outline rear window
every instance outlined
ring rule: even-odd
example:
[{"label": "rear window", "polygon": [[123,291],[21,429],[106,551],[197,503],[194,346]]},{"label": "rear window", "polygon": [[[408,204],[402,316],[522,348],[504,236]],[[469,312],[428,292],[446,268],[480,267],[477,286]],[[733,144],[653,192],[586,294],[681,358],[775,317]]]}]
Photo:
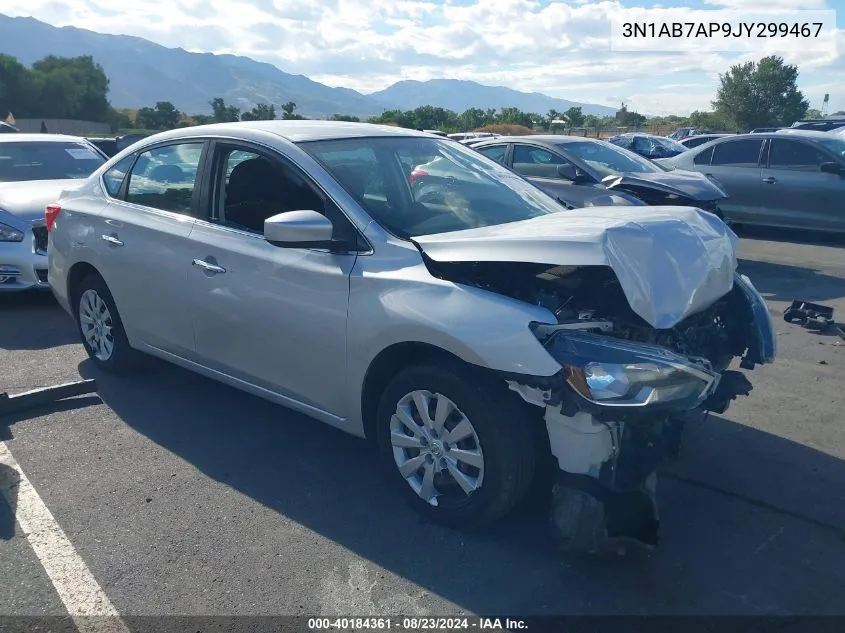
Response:
[{"label": "rear window", "polygon": [[0,181],[24,181],[86,178],[106,161],[92,146],[84,143],[37,141],[0,143]]}]

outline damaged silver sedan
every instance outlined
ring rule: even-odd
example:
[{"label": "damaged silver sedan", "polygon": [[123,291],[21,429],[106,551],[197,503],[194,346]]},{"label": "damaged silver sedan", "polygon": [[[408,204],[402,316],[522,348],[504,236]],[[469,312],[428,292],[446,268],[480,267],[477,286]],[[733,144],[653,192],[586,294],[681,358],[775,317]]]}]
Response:
[{"label": "damaged silver sedan", "polygon": [[[480,526],[504,516],[525,496],[545,464],[554,464],[552,520],[562,543],[573,550],[594,551],[620,537],[656,545],[658,520],[654,497],[655,472],[662,460],[678,450],[684,419],[695,412],[721,411],[752,387],[741,371],[729,369],[737,358],[744,370],[775,360],[775,339],[765,302],[748,279],[736,274],[736,235],[714,215],[690,207],[597,207],[569,211],[515,173],[461,145],[425,133],[361,124],[309,121],[270,121],[202,126],[157,134],[115,156],[82,187],[47,207],[50,283],[56,297],[75,319],[85,348],[97,366],[116,373],[135,369],[148,353],[292,408],[348,432],[374,440],[390,477],[417,511],[445,525]],[[418,198],[417,168],[436,160],[449,163],[450,176]]]}]

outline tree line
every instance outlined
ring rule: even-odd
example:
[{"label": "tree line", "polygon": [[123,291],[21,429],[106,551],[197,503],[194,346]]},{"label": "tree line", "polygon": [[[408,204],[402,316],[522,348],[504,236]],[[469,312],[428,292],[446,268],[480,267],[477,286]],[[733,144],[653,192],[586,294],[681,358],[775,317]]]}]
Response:
[{"label": "tree line", "polygon": [[[643,114],[623,109],[614,116],[601,117],[584,113],[582,107],[572,107],[562,112],[552,109],[545,113],[524,112],[514,107],[496,109],[471,108],[459,113],[429,104],[412,110],[390,110],[369,118],[369,122],[387,124],[416,129],[437,129],[446,132],[505,129],[554,132],[575,128],[612,129],[618,127],[639,128],[648,123],[655,126],[686,126],[727,131],[743,131],[757,127],[784,126],[802,118],[821,118],[821,112],[809,108],[809,103],[797,87],[798,68],[784,63],[782,58],[772,55],[759,61],[734,65],[723,75],[710,111],[695,111],[688,117],[671,116],[647,119]],[[298,112],[296,103],[289,101],[280,105],[261,103],[246,111],[227,103],[221,96],[209,101],[210,113],[192,114],[180,111],[170,102],[162,101],[135,111],[113,108],[108,99],[109,81],[102,67],[89,56],[66,58],[49,55],[28,68],[11,56],[0,54],[0,120],[8,113],[21,118],[78,119],[109,124],[114,132],[135,130],[154,131],[218,122],[307,118]],[[336,114],[330,119],[342,121],[361,121],[357,116]]]}]

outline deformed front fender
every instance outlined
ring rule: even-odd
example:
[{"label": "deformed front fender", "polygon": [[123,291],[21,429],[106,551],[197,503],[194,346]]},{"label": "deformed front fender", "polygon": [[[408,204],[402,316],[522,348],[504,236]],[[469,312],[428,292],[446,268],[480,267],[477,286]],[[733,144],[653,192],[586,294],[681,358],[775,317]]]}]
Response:
[{"label": "deformed front fender", "polygon": [[735,272],[734,281],[734,287],[739,290],[746,301],[751,322],[749,348],[741,363],[742,369],[753,369],[756,364],[768,364],[773,363],[777,355],[777,341],[772,320],[765,300],[747,276]]}]

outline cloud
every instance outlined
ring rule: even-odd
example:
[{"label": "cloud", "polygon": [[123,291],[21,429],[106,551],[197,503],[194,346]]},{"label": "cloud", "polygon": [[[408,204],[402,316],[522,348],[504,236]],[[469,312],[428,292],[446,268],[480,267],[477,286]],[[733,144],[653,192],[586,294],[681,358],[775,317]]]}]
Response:
[{"label": "cloud", "polygon": [[[28,15],[59,26],[71,25],[106,33],[137,35],[163,45],[191,50],[245,55],[331,85],[373,92],[401,79],[456,78],[544,93],[569,99],[616,106],[621,95],[641,112],[682,112],[709,107],[720,74],[733,63],[763,56],[758,51],[729,53],[697,50],[682,52],[615,52],[610,50],[611,18],[633,4],[613,0],[324,0],[307,4],[296,0],[98,0],[68,0],[60,5],[53,0],[4,0],[2,12],[11,15]],[[838,49],[822,53],[798,47],[783,54],[788,63],[798,63],[809,86],[835,82],[831,73],[845,70],[845,31],[837,33]],[[704,0],[704,8],[754,11],[760,7],[759,0]],[[766,8],[791,9],[795,0],[770,0]],[[805,0],[802,9],[826,9],[825,0]],[[844,87],[829,92],[845,105]],[[674,85],[692,83],[699,88]]]}]

